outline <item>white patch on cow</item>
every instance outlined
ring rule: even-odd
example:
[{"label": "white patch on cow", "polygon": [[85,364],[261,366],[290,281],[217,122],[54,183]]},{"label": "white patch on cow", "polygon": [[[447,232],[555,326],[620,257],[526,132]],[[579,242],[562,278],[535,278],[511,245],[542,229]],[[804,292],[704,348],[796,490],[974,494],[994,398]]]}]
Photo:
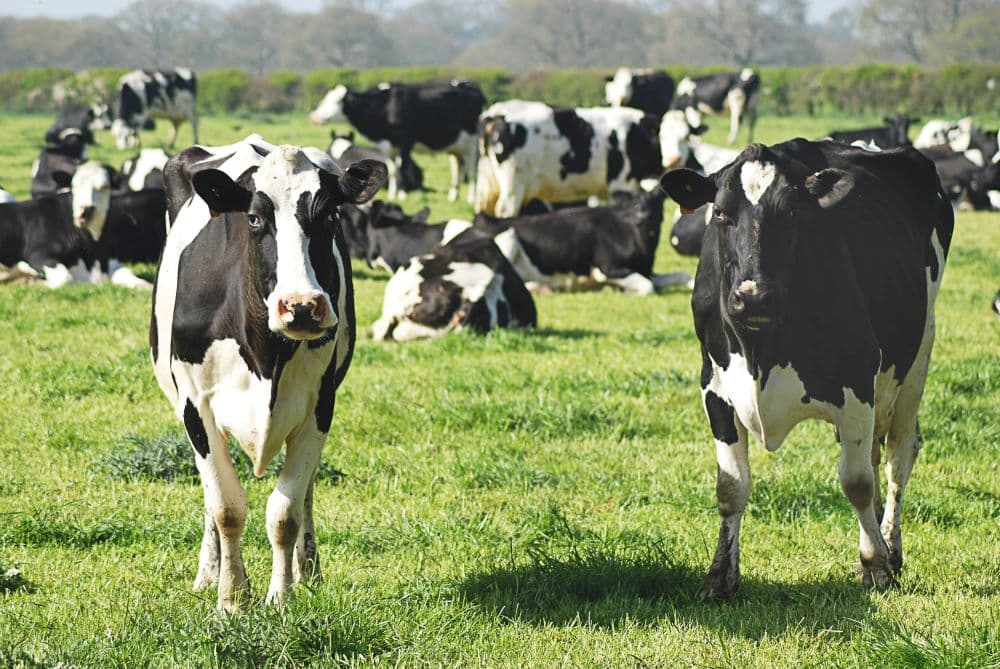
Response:
[{"label": "white patch on cow", "polygon": [[747,81],[751,79],[754,74],[753,70],[749,68],[744,68],[740,74],[740,79],[743,81]]},{"label": "white patch on cow", "polygon": [[341,137],[337,137],[332,140],[329,150],[330,155],[336,160],[340,160],[342,155],[355,145],[348,139]]},{"label": "white patch on cow", "polygon": [[388,281],[384,293],[381,317],[369,328],[372,338],[377,341],[392,339],[396,341],[406,341],[419,338],[431,338],[441,336],[447,332],[447,328],[434,328],[411,321],[409,316],[420,301],[420,286],[423,278],[419,275],[423,265],[420,258],[415,258],[406,266],[399,269]]},{"label": "white patch on cow", "polygon": [[5,203],[15,202],[16,198],[9,192],[3,189],[0,189],[0,204]]},{"label": "white patch on cow", "polygon": [[100,240],[110,204],[110,181],[107,170],[98,161],[87,161],[78,168],[72,178],[71,185],[73,222],[76,227],[89,231],[95,240]]},{"label": "white patch on cow", "polygon": [[453,262],[448,265],[448,274],[444,275],[443,279],[459,286],[462,292],[462,297],[472,303],[480,301],[496,281],[502,282],[502,276],[498,275],[489,267],[481,263]]},{"label": "white patch on cow", "polygon": [[343,102],[348,92],[347,87],[341,84],[328,91],[315,110],[311,111],[309,116],[311,121],[318,124],[322,123],[343,121],[347,121],[343,108]]},{"label": "white patch on cow", "polygon": [[178,75],[182,78],[188,80],[192,79],[192,71],[188,68],[180,67],[176,67],[175,70]]},{"label": "white patch on cow", "polygon": [[109,260],[109,275],[111,284],[125,287],[133,289],[152,290],[152,284],[135,275],[130,268],[124,266],[115,259]]},{"label": "white patch on cow", "polygon": [[60,263],[54,266],[43,266],[43,272],[44,280],[46,286],[53,289],[60,288],[74,282],[74,274],[64,265]]},{"label": "white patch on cow", "polygon": [[685,118],[690,128],[701,128],[703,121],[703,113],[710,113],[712,109],[706,110],[689,106],[684,109]]},{"label": "white patch on cow", "polygon": [[714,207],[714,203],[708,203],[706,207],[705,215],[704,220],[706,227],[710,224],[713,216]]},{"label": "white patch on cow", "polygon": [[[169,158],[169,156],[161,149],[158,148],[154,149],[142,149],[131,168],[131,175],[128,181],[129,188],[134,191],[143,190],[146,177],[155,170],[162,170]],[[122,170],[125,171],[124,164]]]},{"label": "white patch on cow", "polygon": [[756,206],[776,177],[776,169],[773,163],[762,163],[758,161],[748,161],[742,165],[740,175],[743,188],[747,201]]},{"label": "white patch on cow", "polygon": [[676,91],[676,95],[678,96],[693,95],[696,89],[696,83],[689,77],[684,77],[677,86]]},{"label": "white patch on cow", "polygon": [[752,295],[756,295],[758,291],[758,287],[756,282],[752,280],[743,280],[738,287],[738,291],[745,294]]},{"label": "white patch on cow", "polygon": [[870,152],[881,152],[882,150],[874,141],[868,142],[864,140],[858,140],[851,142],[851,146]]},{"label": "white patch on cow", "polygon": [[458,219],[452,219],[445,223],[445,227],[440,245],[444,245],[447,244],[457,236],[466,230],[474,226],[469,221]]},{"label": "white patch on cow", "polygon": [[623,67],[617,70],[613,79],[605,84],[605,99],[608,104],[614,107],[619,107],[624,106],[626,101],[632,96],[632,82],[634,74],[632,70]]},{"label": "white patch on cow", "polygon": [[983,155],[982,151],[978,149],[969,149],[963,152],[964,157],[977,166],[981,168],[986,166],[986,162]]},{"label": "white patch on cow", "polygon": [[735,161],[739,155],[739,151],[734,150],[705,143],[699,138],[692,137],[690,147],[697,161],[702,167],[707,175],[713,174]]},{"label": "white patch on cow", "polygon": [[662,166],[667,170],[682,167],[687,160],[691,147],[691,127],[688,122],[685,112],[678,110],[671,110],[664,115],[661,121],[659,136],[662,162]]},{"label": "white patch on cow", "polygon": [[676,234],[671,237],[671,242],[672,246],[676,247],[679,243],[679,238]]},{"label": "white patch on cow", "polygon": [[525,283],[532,282],[541,283],[548,279],[530,259],[521,245],[514,228],[512,227],[495,236],[494,243],[511,264],[517,273]]}]

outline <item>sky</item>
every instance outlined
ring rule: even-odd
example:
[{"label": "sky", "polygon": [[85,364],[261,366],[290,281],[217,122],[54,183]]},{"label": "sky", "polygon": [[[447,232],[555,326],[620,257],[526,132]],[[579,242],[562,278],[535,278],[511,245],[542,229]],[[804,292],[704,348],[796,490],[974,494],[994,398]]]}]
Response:
[{"label": "sky", "polygon": [[[43,16],[53,18],[70,18],[88,15],[110,16],[119,12],[130,4],[133,0],[0,0],[0,16],[11,16],[22,17]],[[809,20],[814,21],[821,21],[834,11],[848,5],[856,4],[857,0],[807,0],[809,7]],[[314,12],[319,10],[322,0],[277,0],[278,4],[300,12]],[[211,3],[223,8],[229,8],[243,4],[247,0],[207,0]]]}]

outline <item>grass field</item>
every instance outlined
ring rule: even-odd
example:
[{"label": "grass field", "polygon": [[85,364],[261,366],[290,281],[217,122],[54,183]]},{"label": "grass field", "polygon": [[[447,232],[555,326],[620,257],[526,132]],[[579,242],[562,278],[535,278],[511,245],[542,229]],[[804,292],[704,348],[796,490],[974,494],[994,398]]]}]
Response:
[{"label": "grass field", "polygon": [[[154,381],[147,346],[150,294],[111,287],[0,287],[0,666],[328,666],[332,665],[654,667],[1000,667],[1000,324],[987,307],[1000,282],[1000,213],[960,213],[938,307],[938,339],[921,413],[923,444],[903,509],[906,562],[899,590],[877,595],[862,590],[855,575],[858,523],[836,480],[839,449],[827,424],[803,423],[776,454],[752,446],[753,486],[742,537],[743,588],[728,605],[699,604],[694,595],[713,554],[717,532],[714,450],[697,391],[700,360],[686,291],[637,298],[611,292],[538,296],[539,329],[527,334],[501,332],[400,345],[361,342],[339,399],[316,498],[317,537],[326,582],[277,611],[258,602],[242,617],[216,614],[214,592],[191,593],[201,533],[202,495],[176,420]],[[0,183],[22,198],[48,117],[0,116]],[[205,118],[202,141],[221,144],[258,130],[270,141],[325,145],[328,130],[293,116],[270,119]],[[264,595],[271,557],[262,516],[274,479],[245,476],[251,510],[243,549],[256,598]],[[446,204],[446,160],[424,158],[428,182],[441,192],[406,200],[407,211],[430,204],[434,221],[470,213],[467,204]],[[795,135],[820,136],[845,119],[763,119],[758,138],[770,143]],[[359,325],[366,328],[377,316],[386,277],[355,263]],[[694,261],[674,255],[664,237],[656,269],[694,271]],[[107,132],[92,157],[121,163]],[[725,131],[717,120],[708,139],[719,142]]]}]

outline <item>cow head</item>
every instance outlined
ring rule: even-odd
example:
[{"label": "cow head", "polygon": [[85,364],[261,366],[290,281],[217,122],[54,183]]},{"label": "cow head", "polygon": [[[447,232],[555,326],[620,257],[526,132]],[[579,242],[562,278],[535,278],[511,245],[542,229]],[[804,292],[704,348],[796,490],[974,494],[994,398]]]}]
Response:
[{"label": "cow head", "polygon": [[344,135],[338,135],[335,129],[330,132],[331,140],[331,144],[329,148],[329,154],[336,160],[340,160],[342,155],[354,145],[355,135],[353,130]]},{"label": "cow head", "polygon": [[343,203],[364,203],[386,182],[386,166],[376,161],[359,161],[339,176],[317,167],[299,147],[281,146],[264,157],[256,171],[248,172],[237,183],[222,171],[210,169],[196,173],[192,178],[194,189],[214,213],[234,215],[244,233],[249,280],[248,291],[261,297],[267,312],[267,326],[273,332],[292,339],[305,340],[322,337],[340,321],[330,297],[339,291],[338,262],[334,255],[334,234],[338,225],[338,207]]},{"label": "cow head", "polygon": [[55,137],[50,137],[47,133],[46,140],[51,140],[49,148],[53,151],[57,153],[81,160],[86,159],[86,154],[87,144],[94,144],[92,132],[88,129],[72,128],[65,128],[58,133]]},{"label": "cow head", "polygon": [[684,165],[687,160],[691,150],[692,137],[703,134],[708,128],[701,123],[701,114],[692,108],[687,109],[692,113],[690,117],[687,111],[675,110],[668,111],[661,120],[659,133],[660,149],[664,170],[675,169]]},{"label": "cow head", "polygon": [[883,121],[890,129],[893,141],[895,146],[902,146],[910,144],[908,133],[909,127],[911,123],[916,123],[920,121],[920,117],[910,117],[906,114],[896,114],[898,115],[884,117]]},{"label": "cow head", "polygon": [[614,107],[621,107],[626,105],[626,101],[631,99],[633,92],[633,73],[627,68],[619,68],[613,78],[609,78],[605,86],[605,99],[608,104]]},{"label": "cow head", "polygon": [[119,150],[124,150],[130,148],[136,148],[139,144],[139,137],[137,129],[132,127],[120,118],[116,118],[111,125],[111,133],[115,140],[116,146]]},{"label": "cow head", "polygon": [[91,131],[110,129],[112,123],[109,105],[102,103],[95,103],[88,110],[88,126]]},{"label": "cow head", "polygon": [[319,104],[316,109],[309,113],[310,119],[313,123],[320,124],[329,122],[346,121],[347,119],[344,112],[343,103],[348,93],[347,87],[341,84],[330,90],[324,97]]},{"label": "cow head", "polygon": [[[719,267],[721,274],[721,297],[726,317],[737,330],[747,334],[770,328],[779,322],[790,273],[795,261],[798,228],[822,217],[822,211],[838,204],[854,187],[854,179],[848,172],[831,168],[812,173],[803,165],[787,160],[780,160],[763,145],[755,144],[750,146],[728,167],[706,178],[690,170],[678,170],[666,173],[661,180],[661,186],[684,209],[693,210],[709,201],[713,203],[712,226],[715,230]],[[707,231],[704,244],[713,243]]]},{"label": "cow head", "polygon": [[73,174],[70,184],[73,222],[76,227],[88,231],[95,240],[99,240],[105,223],[110,203],[112,185],[111,170],[97,161],[86,161]]}]

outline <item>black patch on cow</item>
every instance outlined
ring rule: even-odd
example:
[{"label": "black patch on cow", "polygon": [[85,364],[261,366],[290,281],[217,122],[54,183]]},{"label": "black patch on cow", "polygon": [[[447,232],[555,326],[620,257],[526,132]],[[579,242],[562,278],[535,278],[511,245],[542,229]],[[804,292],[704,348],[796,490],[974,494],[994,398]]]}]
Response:
[{"label": "black patch on cow", "polygon": [[158,359],[158,327],[156,313],[158,282],[154,279],[152,294],[152,304],[149,335],[151,354],[154,367]]},{"label": "black patch on cow", "polygon": [[930,270],[930,279],[935,282],[938,280],[939,266],[936,252],[934,248],[931,240],[928,240],[925,257],[925,264]]},{"label": "black patch on cow", "polygon": [[712,391],[708,390],[705,394],[704,404],[714,438],[726,444],[735,444],[738,440],[738,435],[735,423],[733,407]]},{"label": "black patch on cow", "polygon": [[607,158],[607,173],[606,182],[610,183],[618,177],[624,167],[624,157],[619,147],[619,139],[616,131],[612,131],[609,137],[609,146]]},{"label": "black patch on cow", "polygon": [[142,100],[136,92],[131,86],[126,85],[121,89],[118,101],[118,108],[116,113],[123,121],[126,125],[133,126],[135,122],[134,117],[141,113],[144,105]]},{"label": "black patch on cow", "polygon": [[[484,121],[484,132],[488,144],[493,152],[498,163],[503,163],[514,154],[516,150],[524,146],[527,140],[527,127],[520,123],[509,123],[504,117],[492,117]],[[497,146],[501,147],[501,151],[496,151]]]},{"label": "black patch on cow", "polygon": [[333,224],[333,235],[334,253],[341,259],[344,269],[344,283],[330,286],[327,290],[335,308],[338,295],[343,294],[345,314],[338,314],[340,320],[337,326],[337,332],[345,335],[347,350],[343,362],[338,366],[337,362],[339,343],[335,345],[330,363],[321,381],[315,412],[318,429],[325,433],[329,431],[335,406],[335,394],[346,375],[352,361],[356,340],[356,320],[352,273],[352,268],[346,240],[339,219]]},{"label": "black patch on cow", "polygon": [[187,399],[185,405],[183,413],[183,420],[187,434],[196,452],[203,458],[207,458],[209,453],[209,440],[203,423],[197,410],[189,399]]},{"label": "black patch on cow", "polygon": [[657,135],[658,129],[658,121],[646,115],[640,122],[630,125],[626,138],[626,153],[628,157],[630,166],[629,180],[639,180],[647,178],[658,177],[662,172],[661,152]]},{"label": "black patch on cow", "polygon": [[561,170],[559,175],[564,180],[570,173],[587,173],[591,160],[591,145],[594,135],[593,126],[578,115],[575,109],[569,108],[554,108],[553,113],[554,121],[560,133],[568,140],[570,147],[568,151],[560,157]]},{"label": "black patch on cow", "polygon": [[268,150],[260,146],[255,144],[250,144],[251,148],[260,156],[266,156],[270,153]]}]

